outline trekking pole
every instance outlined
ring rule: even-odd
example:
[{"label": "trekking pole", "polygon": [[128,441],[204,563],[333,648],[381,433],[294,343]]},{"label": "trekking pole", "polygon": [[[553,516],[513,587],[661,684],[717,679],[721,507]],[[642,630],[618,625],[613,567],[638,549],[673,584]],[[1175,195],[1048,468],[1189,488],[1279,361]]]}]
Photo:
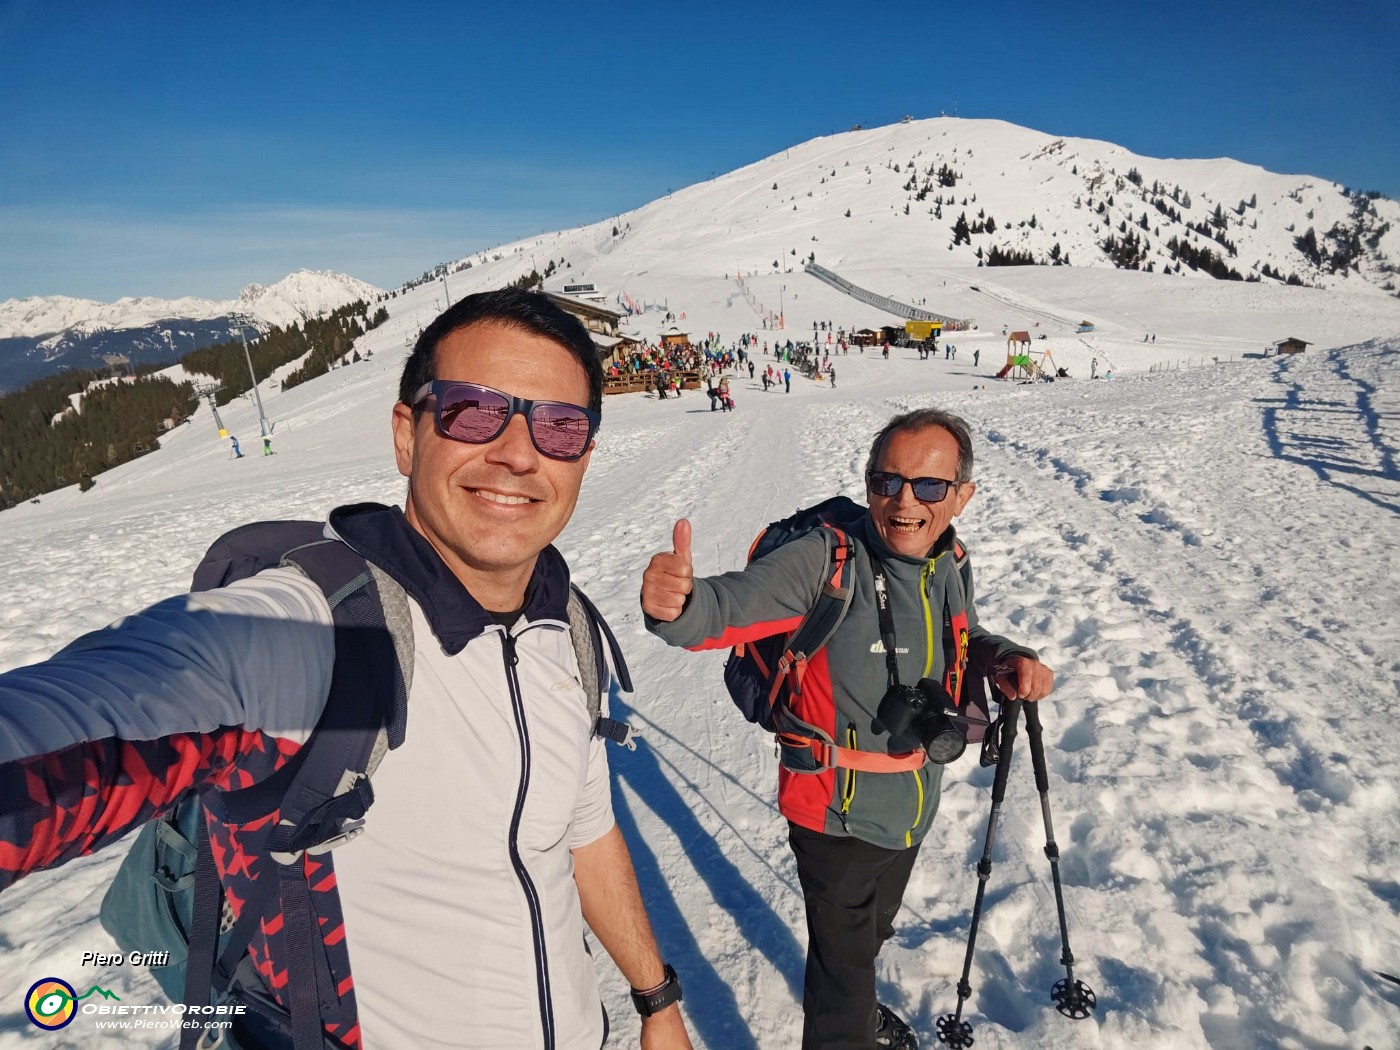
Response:
[{"label": "trekking pole", "polygon": [[1095,992],[1082,981],[1075,979],[1073,972],[1074,959],[1069,942],[1059,865],[1059,851],[1055,840],[1049,801],[1049,784],[1038,704],[1025,704],[1026,733],[1046,831],[1045,854],[1050,861],[1062,943],[1061,963],[1066,967],[1066,977],[1055,984],[1051,992],[1051,998],[1062,1015],[1074,1019],[1085,1019],[1096,1006]]},{"label": "trekking pole", "polygon": [[972,1025],[962,1019],[963,1007],[971,995],[970,975],[985,893],[992,866],[991,860],[1002,803],[1004,799],[1017,723],[1022,703],[1019,699],[1002,700],[999,718],[1001,727],[991,805],[982,857],[977,868],[978,882],[963,970],[957,986],[958,1003],[954,1013],[940,1016],[936,1022],[938,1040],[956,1050],[973,1046]]}]

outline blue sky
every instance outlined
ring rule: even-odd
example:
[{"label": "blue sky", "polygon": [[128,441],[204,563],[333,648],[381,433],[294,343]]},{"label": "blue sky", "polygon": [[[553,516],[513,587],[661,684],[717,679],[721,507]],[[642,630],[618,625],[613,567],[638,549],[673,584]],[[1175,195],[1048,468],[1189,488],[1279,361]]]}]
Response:
[{"label": "blue sky", "polygon": [[108,300],[127,295],[232,297],[246,282],[268,283],[299,267],[339,270],[389,288],[442,261],[518,237],[601,219],[819,134],[941,113],[1002,119],[1050,133],[1106,139],[1148,156],[1229,156],[1277,171],[1312,174],[1400,198],[1400,5],[1376,0],[1158,3],[704,3],[319,3],[194,0],[85,2],[0,0],[0,299],[56,293]]}]

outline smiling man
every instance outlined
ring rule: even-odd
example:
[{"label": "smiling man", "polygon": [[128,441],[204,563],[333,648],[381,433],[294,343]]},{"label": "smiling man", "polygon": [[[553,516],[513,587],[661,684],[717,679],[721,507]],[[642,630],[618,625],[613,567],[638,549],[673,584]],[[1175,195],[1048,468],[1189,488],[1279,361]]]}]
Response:
[{"label": "smiling man", "polygon": [[[243,1050],[421,1048],[597,1050],[608,1027],[584,933],[588,926],[632,986],[644,1050],[689,1050],[677,976],[658,951],[611,803],[601,694],[607,677],[585,674],[579,632],[591,633],[593,660],[603,659],[605,625],[570,593],[568,567],[552,544],[574,511],[601,415],[602,372],[587,329],[544,296],[508,289],[465,297],[425,329],[404,368],[391,428],[398,470],[410,480],[404,510],[366,503],[332,510],[323,534],[280,549],[267,568],[219,587],[170,599],[75,642],[46,662],[0,675],[0,889],[25,874],[93,852],[196,792],[200,869],[179,880],[213,887],[207,963],[191,1001],[208,1000],[216,943],[215,999],[244,1007],[229,1042]],[[286,819],[308,769],[333,771],[307,821]],[[366,728],[357,700],[393,706]],[[345,756],[374,744],[376,766]],[[154,894],[151,867],[137,883]]]},{"label": "smiling man", "polygon": [[[847,613],[824,648],[808,662],[800,696],[789,696],[791,714],[826,739],[825,759],[783,737],[778,794],[804,894],[809,940],[804,986],[803,1050],[868,1050],[875,1047],[913,1048],[917,1043],[907,1025],[875,998],[876,956],[892,929],[917,852],[937,811],[943,767],[933,759],[927,733],[889,727],[890,700],[908,696],[912,684],[940,710],[966,679],[991,674],[1003,693],[1034,702],[1050,694],[1054,676],[1034,652],[990,633],[978,623],[970,563],[951,526],[975,494],[971,434],[963,419],[935,408],[895,416],[875,437],[866,466],[868,510],[850,525],[846,584],[854,591]],[[683,519],[674,526],[672,550],[655,555],[644,572],[641,599],[648,629],[671,644],[696,649],[726,647],[792,631],[814,605],[828,573],[828,541],[820,527],[796,537],[736,572],[698,579],[693,576],[690,523]]]}]

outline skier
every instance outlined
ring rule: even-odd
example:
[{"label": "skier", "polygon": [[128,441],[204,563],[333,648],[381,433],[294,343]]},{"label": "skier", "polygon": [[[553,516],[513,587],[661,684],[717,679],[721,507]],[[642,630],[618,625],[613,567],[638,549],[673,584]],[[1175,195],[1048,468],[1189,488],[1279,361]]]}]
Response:
[{"label": "skier", "polygon": [[782,374],[785,387],[785,393],[790,393],[791,372],[785,367]]},{"label": "skier", "polygon": [[237,437],[230,434],[230,440],[232,444],[232,458],[242,458],[243,456]]},{"label": "skier", "polygon": [[973,360],[974,362],[974,367],[977,367],[979,365],[980,353],[980,347],[974,350]]},{"label": "skier", "polygon": [[271,448],[271,441],[270,436],[264,435],[262,440],[263,442],[263,455],[268,456],[275,455]]}]

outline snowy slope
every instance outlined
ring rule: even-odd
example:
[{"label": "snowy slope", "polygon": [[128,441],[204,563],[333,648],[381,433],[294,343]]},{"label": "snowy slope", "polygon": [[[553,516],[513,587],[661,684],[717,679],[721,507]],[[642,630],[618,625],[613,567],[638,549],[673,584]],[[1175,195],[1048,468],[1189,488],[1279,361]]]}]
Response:
[{"label": "snowy slope", "polygon": [[[934,402],[964,413],[975,427],[979,490],[960,526],[977,566],[980,613],[990,626],[1037,646],[1059,674],[1056,694],[1042,706],[1076,973],[1099,993],[1095,1019],[1073,1023],[1052,1011],[1046,993],[1062,972],[1039,810],[1023,750],[1012,773],[968,1007],[979,1047],[1394,1046],[1400,991],[1374,974],[1400,970],[1400,722],[1400,611],[1386,582],[1400,571],[1400,412],[1394,380],[1400,339],[1171,373],[1021,386],[987,382],[999,335],[965,336],[957,361],[919,361],[912,351],[839,357],[837,389],[798,380],[789,396],[738,380],[734,415],[711,415],[700,398],[611,397],[577,514],[558,544],[620,635],[639,687],[626,713],[646,734],[637,753],[614,751],[615,804],[666,952],[682,973],[695,1043],[716,1050],[783,1049],[796,1045],[805,932],[793,865],[775,809],[772,747],[730,708],[719,677],[723,657],[671,651],[643,632],[636,598],[641,570],[681,514],[693,520],[698,572],[737,568],[755,531],[767,521],[836,491],[857,496],[869,436],[893,411]],[[203,547],[223,529],[264,516],[318,516],[340,501],[401,498],[386,426],[405,346],[441,303],[441,287],[423,286],[391,300],[391,320],[361,342],[375,357],[266,399],[278,456],[229,461],[204,408],[157,453],[105,474],[87,495],[70,488],[0,514],[0,668],[41,659],[73,636],[183,587]],[[1195,282],[1150,275],[1055,270],[1055,283],[1004,279],[995,294],[1059,317],[1095,310],[1128,340],[1152,324],[1176,346],[1141,346],[1142,364],[1247,344],[1250,332],[1289,334],[1308,315],[1340,326],[1358,299],[1293,289],[1229,286],[1222,300],[1167,294]],[[967,758],[947,776],[941,812],[916,868],[895,937],[881,958],[881,993],[935,1046],[934,1019],[954,1006],[992,778]],[[110,948],[93,917],[122,849],[27,879],[0,898],[0,974],[12,989],[51,974],[112,986],[128,1002],[156,1002],[153,982],[122,968],[78,969],[78,952]],[[651,276],[646,296],[731,339],[756,322],[732,281]],[[787,278],[790,331],[808,330],[816,317],[863,323],[870,312],[798,273]],[[64,1040],[37,1041],[14,1002],[0,1010],[0,1047],[109,1045],[115,1038],[73,1025]],[[637,1025],[620,978],[600,959],[617,1045],[635,1045]],[[453,288],[500,278],[512,255],[453,276]],[[240,400],[222,411],[234,433],[255,433],[256,409]],[[1383,310],[1364,322],[1386,335],[1400,332]],[[131,1031],[123,1043],[164,1046],[159,1033]],[[988,271],[960,271],[964,286]]]},{"label": "snowy slope", "polygon": [[[592,277],[606,276],[616,290],[657,271],[703,277],[796,270],[807,256],[840,273],[885,269],[923,274],[931,267],[972,267],[994,247],[1028,252],[1044,264],[1056,245],[1074,267],[1111,267],[1102,242],[1133,231],[1147,242],[1139,267],[1163,273],[1172,237],[1213,251],[1243,277],[1258,276],[1265,267],[1313,286],[1353,288],[1358,294],[1395,293],[1395,266],[1400,263],[1400,203],[1346,194],[1338,184],[1309,176],[1279,174],[1231,160],[1171,160],[1139,156],[1109,142],[1053,136],[1000,121],[936,118],[817,138],[589,227],[510,244],[471,257],[478,264],[498,256],[517,264],[563,258]],[[1359,233],[1356,266],[1333,273],[1307,259],[1293,242],[1311,227],[1322,248],[1336,248],[1324,235],[1338,226]],[[995,231],[973,234],[967,244],[953,245],[953,226],[964,213],[970,225],[994,219]],[[934,177],[946,167],[956,180],[944,187]],[[1182,282],[1212,280],[1186,267]],[[1216,207],[1221,209],[1221,229],[1214,226]],[[1211,236],[1191,229],[1204,223]]]},{"label": "snowy slope", "polygon": [[[1230,160],[1158,160],[1093,140],[1059,139],[1000,121],[939,118],[818,138],[599,223],[532,237],[471,255],[445,266],[453,299],[555,268],[544,284],[553,291],[580,280],[593,281],[614,308],[648,307],[626,324],[653,339],[667,326],[666,304],[690,332],[733,332],[761,325],[766,314],[787,313],[784,338],[809,335],[814,318],[846,327],[900,323],[903,319],[860,303],[802,271],[807,256],[869,291],[977,324],[953,340],[964,354],[978,347],[993,359],[1005,352],[1003,329],[1032,331],[1035,351],[1050,350],[1055,363],[1087,376],[1095,356],[1122,373],[1257,353],[1291,335],[1325,349],[1400,333],[1400,300],[1388,291],[1390,259],[1400,259],[1400,205],[1386,200],[1368,202],[1391,227],[1350,274],[1319,272],[1292,244],[1310,224],[1320,231],[1344,220],[1357,202],[1322,180],[1272,173]],[[1320,287],[1290,287],[1278,280],[1222,281],[1185,268],[1180,275],[1163,273],[1171,235],[1224,252],[1222,245],[1185,228],[1208,219],[1218,203],[1227,219],[1226,237],[1238,247],[1229,264],[1248,274],[1266,265]],[[1152,271],[1114,269],[1097,242],[1149,211]],[[1073,265],[978,267],[975,251],[995,245],[1046,257],[1056,243]],[[960,175],[954,188],[935,187],[923,202],[910,202],[910,160],[919,179],[946,164]],[[974,222],[983,209],[999,226],[950,251],[951,227],[964,210]],[[1175,224],[1139,197],[1157,184],[1165,201],[1180,190],[1182,222]],[[927,210],[939,195],[956,198],[937,220]],[[443,296],[441,284],[412,289],[414,295]],[[1093,321],[1097,331],[1083,338],[1076,330],[1081,320]],[[1145,188],[1127,180],[1135,169]],[[1242,217],[1233,209],[1253,198]]]}]

